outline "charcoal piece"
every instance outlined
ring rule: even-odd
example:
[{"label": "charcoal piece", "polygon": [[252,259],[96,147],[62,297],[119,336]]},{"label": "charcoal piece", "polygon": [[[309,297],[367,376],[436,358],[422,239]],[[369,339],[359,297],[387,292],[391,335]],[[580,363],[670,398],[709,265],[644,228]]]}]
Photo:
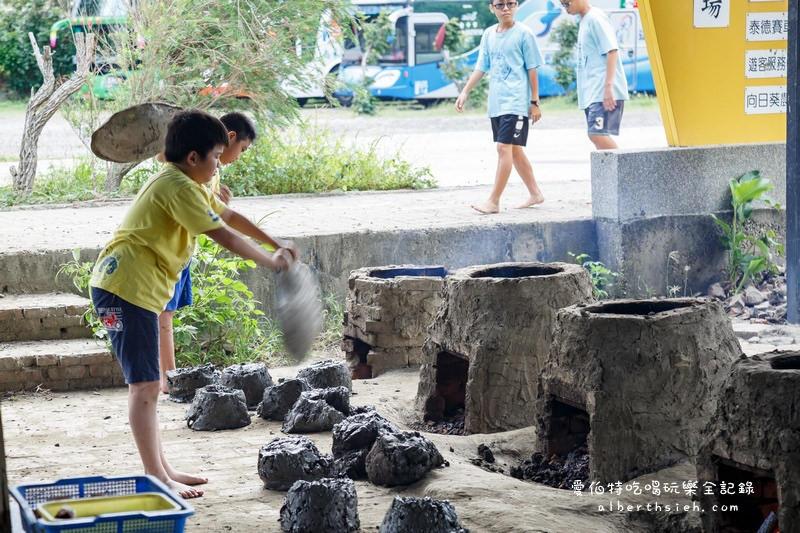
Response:
[{"label": "charcoal piece", "polygon": [[306,397],[311,400],[323,400],[331,406],[345,415],[349,417],[350,407],[349,401],[350,397],[350,390],[346,387],[340,386],[324,389],[315,389],[302,393],[301,396]]},{"label": "charcoal piece", "polygon": [[240,363],[228,367],[223,370],[220,379],[220,383],[224,386],[243,390],[248,408],[252,410],[256,408],[263,398],[265,389],[274,385],[265,363]]},{"label": "charcoal piece", "polygon": [[395,433],[399,431],[391,422],[382,417],[374,409],[363,414],[351,416],[334,426],[333,431],[333,438],[332,451],[341,474],[354,479],[362,479],[367,477],[365,462],[366,456],[379,435],[385,432]]},{"label": "charcoal piece", "polygon": [[302,392],[312,390],[309,385],[304,379],[288,379],[266,389],[263,395],[263,399],[257,410],[257,414],[264,419],[283,421],[287,413],[297,401]]},{"label": "charcoal piece", "polygon": [[380,526],[379,533],[405,533],[409,532],[420,533],[469,533],[462,526],[457,516],[454,506],[448,500],[438,500],[427,497],[423,498],[395,496],[393,501]]},{"label": "charcoal piece", "polygon": [[250,424],[251,419],[247,409],[244,392],[238,389],[234,389],[215,384],[198,389],[187,413],[187,426],[193,430],[200,431],[211,431],[242,428]]},{"label": "charcoal piece", "polygon": [[432,442],[415,432],[403,432],[401,433],[383,433],[376,440],[366,458],[366,470],[370,481],[377,485],[391,486],[412,484],[417,481],[433,468],[443,464],[444,460]]},{"label": "charcoal piece", "polygon": [[315,481],[297,481],[288,492],[280,512],[281,531],[292,533],[341,533],[358,531],[360,526],[357,505],[357,494],[353,481],[346,478],[328,478]]},{"label": "charcoal piece", "polygon": [[259,449],[258,470],[259,475],[267,489],[284,491],[289,489],[296,481],[301,480],[311,481],[329,477],[333,462],[331,457],[320,453],[311,440],[303,436],[276,438]]},{"label": "charcoal piece", "polygon": [[332,452],[335,457],[344,452],[361,449],[370,449],[379,435],[383,433],[398,433],[399,431],[392,423],[381,416],[377,412],[373,411],[369,413],[351,416],[336,425],[333,429],[333,435]]},{"label": "charcoal piece", "polygon": [[329,431],[338,423],[345,419],[345,415],[333,407],[323,400],[313,400],[302,394],[290,411],[286,414],[282,428],[283,433],[311,433],[316,432]]},{"label": "charcoal piece", "polygon": [[340,476],[347,477],[354,480],[363,479],[367,479],[366,467],[365,465],[366,459],[369,449],[361,449],[344,452],[334,459],[334,471]]},{"label": "charcoal piece", "polygon": [[[363,406],[351,406],[348,415],[352,416],[360,414],[366,414],[375,411],[375,407],[370,405],[365,405]],[[351,395],[355,395],[354,391]]]},{"label": "charcoal piece", "polygon": [[181,403],[189,403],[194,397],[196,390],[210,384],[214,384],[219,382],[219,373],[211,363],[204,364],[206,365],[168,370],[166,374],[167,387],[169,395],[169,399]]},{"label": "charcoal piece", "polygon": [[297,375],[297,378],[306,379],[312,388],[329,388],[333,387],[344,386],[352,391],[352,383],[349,370],[347,366],[344,362],[332,360],[325,360],[313,364],[300,370]]},{"label": "charcoal piece", "polygon": [[484,444],[480,444],[478,447],[478,455],[484,462],[489,463],[494,463],[495,459],[494,455],[492,451],[489,447]]}]

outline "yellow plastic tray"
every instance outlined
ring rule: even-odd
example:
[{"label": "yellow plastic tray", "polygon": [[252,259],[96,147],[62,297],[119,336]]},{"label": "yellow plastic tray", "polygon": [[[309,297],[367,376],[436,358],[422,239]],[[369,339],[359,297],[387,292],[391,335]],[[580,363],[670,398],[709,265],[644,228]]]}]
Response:
[{"label": "yellow plastic tray", "polygon": [[69,519],[55,518],[59,510],[65,505],[75,511],[76,519],[116,513],[172,511],[181,509],[180,505],[160,493],[154,492],[146,492],[127,495],[59,500],[42,503],[37,506],[37,510],[42,518],[47,521],[60,522]]}]

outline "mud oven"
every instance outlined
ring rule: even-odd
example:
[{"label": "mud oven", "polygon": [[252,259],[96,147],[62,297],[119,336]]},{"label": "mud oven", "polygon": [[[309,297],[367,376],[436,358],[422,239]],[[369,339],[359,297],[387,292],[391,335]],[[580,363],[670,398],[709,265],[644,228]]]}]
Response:
[{"label": "mud oven", "polygon": [[535,420],[534,406],[538,391],[538,376],[550,349],[553,323],[557,310],[570,305],[592,301],[592,285],[586,270],[578,265],[563,263],[502,263],[464,268],[445,277],[441,306],[433,321],[420,354],[421,369],[416,405],[425,420],[439,421],[454,415],[460,408],[465,410],[464,426],[467,433],[487,433],[532,426]]},{"label": "mud oven", "polygon": [[343,333],[343,347],[353,378],[368,378],[375,377],[390,369],[419,365],[419,355],[428,328],[440,305],[443,279],[447,272],[443,266],[396,265],[398,266],[367,267],[352,271],[349,278],[349,288],[345,306]]},{"label": "mud oven", "polygon": [[[800,408],[800,352],[778,351],[738,361],[724,385],[715,418],[709,426],[704,444],[700,451],[697,464],[698,492],[704,510],[704,531],[733,533],[759,531],[771,533],[779,529],[782,533],[800,531]],[[774,513],[770,528],[764,525],[770,521],[770,513]],[[730,512],[733,505],[737,512]]]},{"label": "mud oven", "polygon": [[694,457],[700,448],[705,428],[715,414],[722,385],[735,361],[743,354],[721,305],[716,301],[696,299],[671,299],[667,300],[619,300],[562,309],[557,316],[553,335],[556,339],[541,373],[542,393],[538,400],[537,422],[542,448],[546,453],[563,454],[580,445],[586,445],[589,450],[591,480],[605,483],[624,481]]}]

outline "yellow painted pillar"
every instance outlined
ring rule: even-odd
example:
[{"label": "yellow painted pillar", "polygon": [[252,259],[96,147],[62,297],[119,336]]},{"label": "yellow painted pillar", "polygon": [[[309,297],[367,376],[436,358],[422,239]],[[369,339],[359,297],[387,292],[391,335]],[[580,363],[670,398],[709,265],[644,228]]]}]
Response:
[{"label": "yellow painted pillar", "polygon": [[787,72],[788,0],[639,0],[638,4],[668,143],[672,146],[684,146],[785,141],[786,135]]}]

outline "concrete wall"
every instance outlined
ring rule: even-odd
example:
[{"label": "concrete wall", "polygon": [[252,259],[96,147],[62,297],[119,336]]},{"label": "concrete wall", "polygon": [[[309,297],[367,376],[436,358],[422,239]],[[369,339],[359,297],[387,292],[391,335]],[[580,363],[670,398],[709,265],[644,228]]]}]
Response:
[{"label": "concrete wall", "polygon": [[[572,261],[567,252],[597,254],[595,228],[590,218],[563,222],[439,228],[421,231],[369,231],[301,238],[296,241],[303,257],[318,275],[324,295],[334,294],[343,304],[350,270],[366,266],[380,266],[392,264],[440,264],[451,270],[471,265],[513,261]],[[55,291],[76,292],[68,275],[55,276],[61,265],[72,259],[71,250],[0,254],[0,293],[30,293]],[[274,276],[266,269],[260,268],[243,273],[243,281],[249,286],[267,314],[272,313]],[[100,249],[86,249],[81,252],[81,261],[94,261]]]},{"label": "concrete wall", "polygon": [[[664,295],[668,286],[684,286],[685,280],[690,291],[705,291],[708,285],[719,278],[725,263],[724,251],[719,241],[720,231],[709,215],[713,213],[728,219],[731,215],[729,180],[756,169],[773,184],[774,189],[769,195],[778,203],[785,204],[785,143],[754,144],[594,152],[591,157],[592,171],[592,207],[598,241],[599,258],[610,268],[622,274],[622,281],[616,287],[628,297]],[[763,208],[753,216],[758,225],[774,228],[782,241],[785,231],[785,216]]]}]

